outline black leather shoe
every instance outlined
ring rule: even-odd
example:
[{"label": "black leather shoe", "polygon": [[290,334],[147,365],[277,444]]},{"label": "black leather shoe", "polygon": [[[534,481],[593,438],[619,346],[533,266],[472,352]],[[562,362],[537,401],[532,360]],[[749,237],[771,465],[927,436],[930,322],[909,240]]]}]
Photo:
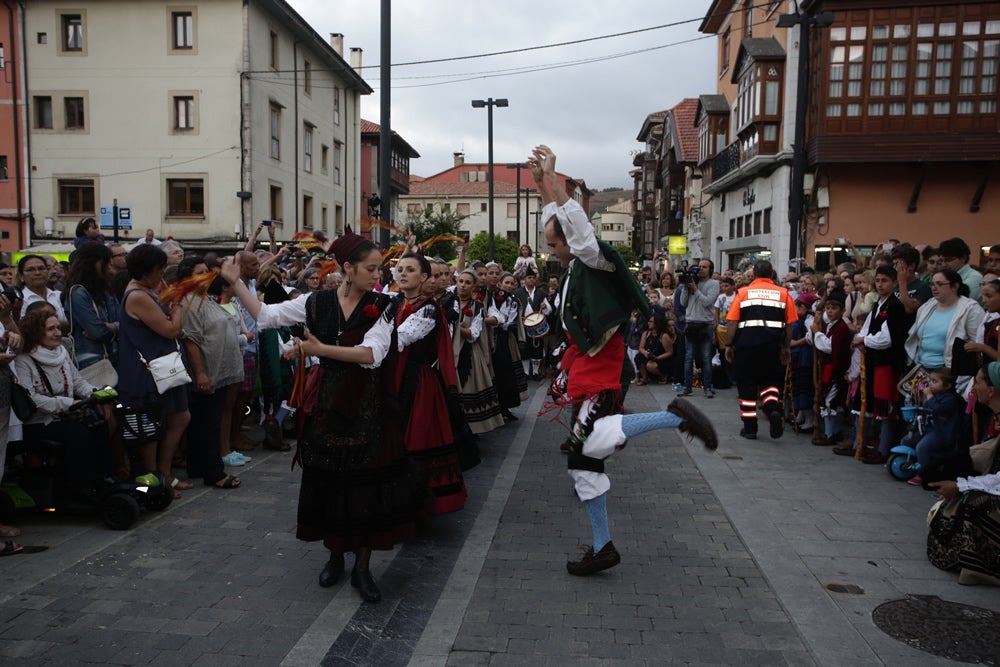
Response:
[{"label": "black leather shoe", "polygon": [[381,594],[369,570],[359,570],[355,568],[351,574],[351,585],[358,589],[364,601],[371,603],[377,603],[381,601]]},{"label": "black leather shoe", "polygon": [[578,561],[568,561],[566,565],[567,571],[573,576],[586,576],[615,566],[620,563],[620,556],[612,542],[608,542],[600,551],[595,554],[592,547],[586,547],[582,558]]},{"label": "black leather shoe", "polygon": [[746,439],[753,440],[757,439],[757,431],[749,431],[745,429],[741,429],[739,433],[740,436]]},{"label": "black leather shoe", "polygon": [[330,558],[319,575],[319,586],[326,588],[331,587],[337,583],[343,574],[345,567],[343,554],[336,555],[332,554]]}]

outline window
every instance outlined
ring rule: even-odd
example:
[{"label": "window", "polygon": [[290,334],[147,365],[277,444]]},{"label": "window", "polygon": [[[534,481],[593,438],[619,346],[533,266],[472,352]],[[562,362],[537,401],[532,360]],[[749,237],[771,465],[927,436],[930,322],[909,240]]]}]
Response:
[{"label": "window", "polygon": [[83,22],[81,14],[65,14],[61,16],[62,32],[62,51],[67,52],[82,52],[84,44],[83,31]]},{"label": "window", "polygon": [[179,130],[191,130],[195,128],[195,104],[193,96],[175,96],[173,99],[174,105],[174,129]]},{"label": "window", "polygon": [[194,17],[192,11],[176,11],[172,13],[173,37],[173,48],[176,50],[189,50],[194,48]]},{"label": "window", "polygon": [[450,212],[451,210],[451,204],[449,203],[443,203],[441,206],[441,210],[444,212]]},{"label": "window", "polygon": [[59,215],[93,215],[95,211],[95,185],[92,179],[58,179],[59,205]]},{"label": "window", "polygon": [[308,123],[306,123],[304,127],[304,154],[303,167],[305,172],[312,173],[313,134],[313,126]]},{"label": "window", "polygon": [[270,155],[273,159],[280,159],[280,133],[281,111],[280,106],[272,104],[270,108],[270,132],[271,136]]},{"label": "window", "polygon": [[53,119],[52,100],[51,96],[34,96],[34,125],[35,129],[53,129]]},{"label": "window", "polygon": [[407,206],[407,214],[419,214],[422,205],[413,203],[408,203]]},{"label": "window", "polygon": [[727,29],[722,38],[720,46],[719,63],[720,61],[720,78],[729,70],[729,59],[731,40],[731,35],[729,29]]},{"label": "window", "polygon": [[303,195],[302,205],[303,203],[302,219],[303,227],[310,230],[313,226],[313,197],[310,195]]},{"label": "window", "polygon": [[307,95],[311,95],[312,89],[312,65],[308,60],[304,60],[304,74],[303,78],[304,86],[304,93]]},{"label": "window", "polygon": [[468,216],[470,213],[470,203],[459,203],[456,207],[456,211],[459,215]]},{"label": "window", "polygon": [[78,130],[85,129],[85,123],[84,98],[80,97],[64,97],[65,125],[66,130]]},{"label": "window", "polygon": [[271,184],[270,189],[270,219],[279,222],[283,220],[283,199],[281,186]]},{"label": "window", "polygon": [[321,226],[320,228],[324,231],[328,229],[328,208],[325,204],[321,208]]},{"label": "window", "polygon": [[279,69],[279,42],[278,35],[272,31],[270,33],[270,67],[275,70]]},{"label": "window", "polygon": [[506,218],[517,218],[517,204],[510,202],[506,204]]},{"label": "window", "polygon": [[771,218],[772,210],[770,207],[764,209],[763,214],[763,234],[771,234]]},{"label": "window", "polygon": [[336,87],[333,90],[333,120],[335,125],[340,125],[340,89]]},{"label": "window", "polygon": [[488,204],[484,202],[480,204],[480,212],[484,213],[488,212]]},{"label": "window", "polygon": [[205,213],[204,196],[204,179],[195,179],[180,178],[176,179],[167,179],[168,211],[168,216],[181,217],[203,217]]},{"label": "window", "polygon": [[333,167],[334,178],[333,179],[335,185],[341,184],[341,172],[342,150],[342,143],[336,142],[334,146]]},{"label": "window", "polygon": [[7,157],[8,156],[4,155],[0,157],[0,181],[4,181],[8,180],[8,162]]},{"label": "window", "polygon": [[328,173],[329,155],[329,146],[325,145],[321,145],[321,173],[326,174]]}]

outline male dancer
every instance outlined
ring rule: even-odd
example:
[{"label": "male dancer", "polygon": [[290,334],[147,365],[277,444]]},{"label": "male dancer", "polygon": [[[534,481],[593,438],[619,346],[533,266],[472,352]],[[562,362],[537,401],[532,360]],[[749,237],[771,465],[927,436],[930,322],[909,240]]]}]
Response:
[{"label": "male dancer", "polygon": [[568,196],[555,171],[556,156],[547,146],[539,145],[527,162],[545,206],[542,215],[547,245],[565,269],[560,284],[560,315],[570,344],[561,362],[562,371],[550,390],[560,395],[559,401],[573,408],[573,422],[569,443],[568,467],[578,496],[586,505],[592,526],[593,542],[580,560],[567,562],[567,572],[582,577],[617,565],[621,558],[610,538],[606,498],[611,483],[604,470],[604,459],[624,447],[628,438],[654,429],[677,428],[700,439],[709,450],[717,448],[717,437],[709,420],[685,399],[675,399],[664,412],[622,415],[621,373],[625,359],[624,329],[634,308],[638,308],[648,317],[649,301],[621,258],[608,244],[598,241],[585,211]]}]

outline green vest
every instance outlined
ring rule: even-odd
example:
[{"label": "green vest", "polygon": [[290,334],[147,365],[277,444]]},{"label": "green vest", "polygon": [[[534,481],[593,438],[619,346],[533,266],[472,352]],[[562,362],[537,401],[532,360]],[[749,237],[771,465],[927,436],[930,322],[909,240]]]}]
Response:
[{"label": "green vest", "polygon": [[[588,267],[576,257],[571,262],[572,280],[562,308],[563,326],[580,349],[585,353],[603,340],[605,332],[619,327],[629,322],[633,310],[639,308],[645,322],[651,311],[648,297],[617,252],[608,243],[598,240],[601,254],[614,265],[615,271],[604,271]],[[560,280],[561,293],[571,272],[564,271]]]}]

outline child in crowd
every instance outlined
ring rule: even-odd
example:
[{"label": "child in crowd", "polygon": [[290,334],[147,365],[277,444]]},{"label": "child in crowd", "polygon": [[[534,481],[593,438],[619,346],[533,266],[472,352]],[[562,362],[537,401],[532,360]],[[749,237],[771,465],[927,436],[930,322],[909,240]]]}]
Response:
[{"label": "child in crowd", "polygon": [[945,463],[954,457],[960,438],[966,403],[956,392],[955,379],[948,368],[941,368],[930,371],[927,384],[923,391],[926,400],[920,409],[924,412],[922,434],[916,445],[917,455],[921,470],[921,475],[910,480],[910,484],[919,484],[923,481],[928,483],[953,478],[941,469]]},{"label": "child in crowd", "polygon": [[790,344],[793,402],[792,406],[796,414],[797,427],[798,433],[812,433],[814,429],[814,413],[813,409],[815,392],[813,380],[813,337],[811,329],[815,319],[811,308],[818,298],[815,294],[802,293],[795,299],[799,320],[792,325],[792,338]]},{"label": "child in crowd", "polygon": [[630,319],[628,334],[626,341],[628,358],[633,365],[636,375],[632,382],[636,382],[639,378],[640,370],[636,364],[636,358],[639,353],[639,347],[642,335],[646,327],[646,321],[642,314],[638,309],[634,309]]},{"label": "child in crowd", "polygon": [[826,322],[820,317],[815,317],[812,328],[814,346],[819,354],[821,372],[820,413],[824,420],[824,431],[816,433],[812,440],[813,444],[821,446],[837,444],[842,437],[847,389],[847,374],[850,364],[852,333],[843,319],[846,294],[840,290],[836,290],[827,295],[825,308]]}]

